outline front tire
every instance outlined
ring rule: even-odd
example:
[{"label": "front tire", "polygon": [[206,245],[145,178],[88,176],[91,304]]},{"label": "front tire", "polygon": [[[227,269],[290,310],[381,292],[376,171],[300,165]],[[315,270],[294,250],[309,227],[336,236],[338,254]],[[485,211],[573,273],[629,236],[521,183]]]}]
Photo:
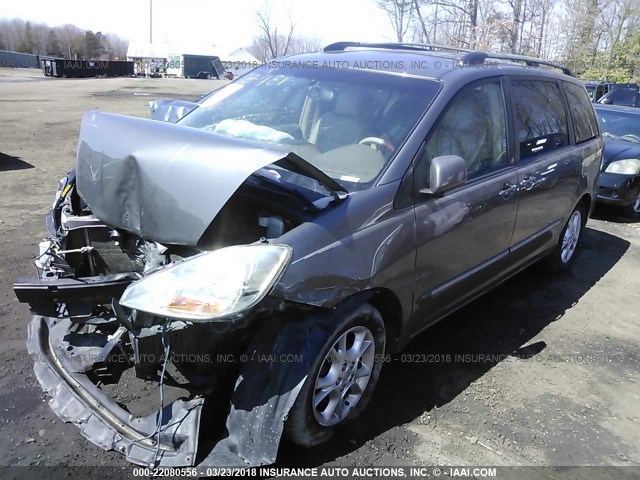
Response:
[{"label": "front tire", "polygon": [[366,302],[343,319],[328,336],[318,356],[311,365],[307,378],[290,412],[285,425],[285,434],[288,439],[297,444],[306,447],[318,445],[331,437],[335,428],[346,424],[358,416],[369,402],[379,377],[382,363],[377,360],[384,353],[386,338],[384,321],[379,311]]},{"label": "front tire", "polygon": [[636,218],[640,217],[640,192],[637,197],[632,204],[629,205],[623,208],[624,215],[630,218]]},{"label": "front tire", "polygon": [[552,271],[559,272],[563,272],[569,269],[575,258],[578,247],[586,221],[586,214],[584,206],[578,205],[572,212],[559,237],[558,243],[554,249],[545,260],[545,266]]}]

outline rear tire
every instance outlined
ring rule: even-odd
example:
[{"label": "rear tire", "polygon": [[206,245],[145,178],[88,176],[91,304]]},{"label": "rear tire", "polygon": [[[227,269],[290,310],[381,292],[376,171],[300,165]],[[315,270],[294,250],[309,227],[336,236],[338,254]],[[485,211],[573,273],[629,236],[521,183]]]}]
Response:
[{"label": "rear tire", "polygon": [[569,269],[575,259],[582,234],[587,218],[586,210],[582,205],[578,205],[573,211],[569,217],[559,237],[557,245],[544,261],[545,268],[555,272],[563,272]]},{"label": "rear tire", "polygon": [[378,380],[382,365],[378,360],[380,355],[384,354],[386,338],[384,321],[379,311],[366,302],[343,319],[328,336],[317,358],[313,361],[306,379],[286,421],[284,433],[287,438],[300,446],[309,447],[317,445],[329,439],[333,434],[336,427],[343,426],[357,417],[364,409],[369,402]]}]

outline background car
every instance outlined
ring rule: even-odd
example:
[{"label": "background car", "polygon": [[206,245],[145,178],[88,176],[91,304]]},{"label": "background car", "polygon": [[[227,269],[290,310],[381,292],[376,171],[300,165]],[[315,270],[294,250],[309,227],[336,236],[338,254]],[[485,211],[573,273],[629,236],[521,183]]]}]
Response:
[{"label": "background car", "polygon": [[640,109],[626,107],[595,104],[595,109],[605,141],[605,147],[602,171],[599,177],[598,202],[620,206],[628,216],[636,217],[640,215]]},{"label": "background car", "polygon": [[604,96],[610,92],[616,89],[625,88],[633,88],[638,89],[638,83],[619,83],[607,82],[596,80],[584,80],[585,87],[589,96],[593,102],[597,102]]},{"label": "background car", "polygon": [[626,106],[633,107],[640,107],[640,92],[637,84],[630,84],[622,86],[618,86],[612,89],[605,95],[600,98],[597,103],[601,104]]}]

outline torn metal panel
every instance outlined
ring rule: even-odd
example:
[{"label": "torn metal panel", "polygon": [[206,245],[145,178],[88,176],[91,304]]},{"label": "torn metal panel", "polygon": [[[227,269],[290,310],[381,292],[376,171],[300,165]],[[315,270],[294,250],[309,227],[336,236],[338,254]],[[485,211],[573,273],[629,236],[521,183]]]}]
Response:
[{"label": "torn metal panel", "polygon": [[107,275],[75,278],[41,279],[18,280],[14,284],[14,292],[20,302],[28,303],[33,312],[44,315],[55,315],[61,302],[66,304],[68,308],[78,305],[90,307],[95,304],[110,304],[113,298],[119,298],[130,283],[139,279],[139,274],[132,272]]},{"label": "torn metal panel", "polygon": [[[123,409],[108,395],[91,382],[66,356],[67,349],[60,347],[69,344],[64,340],[69,335],[70,321],[36,316],[29,325],[28,350],[35,358],[35,373],[44,391],[51,396],[50,406],[63,421],[78,425],[83,435],[93,443],[106,450],[115,450],[125,454],[127,460],[140,465],[177,466],[190,466],[195,464],[198,445],[198,433],[204,398],[196,395],[192,400],[178,400],[164,407],[159,455],[156,459],[155,432],[158,412],[145,417],[135,417]],[[199,466],[254,466],[270,464],[275,461],[286,418],[305,380],[310,365],[331,332],[330,326],[344,310],[315,310],[302,321],[298,318],[266,322],[245,353],[248,359],[243,366],[231,399],[231,408],[226,422],[227,436],[216,443],[211,452],[200,462]],[[107,345],[95,345],[95,351],[102,353]],[[85,350],[81,355],[92,356],[92,352]]]},{"label": "torn metal panel", "polygon": [[[125,454],[128,461],[141,465],[154,465],[156,460],[156,450],[155,433],[159,412],[143,417],[136,417],[122,408],[108,395],[98,388],[82,373],[72,372],[60,350],[56,351],[55,346],[60,344],[69,329],[70,321],[35,316],[28,328],[28,352],[34,356],[36,376],[42,387],[51,397],[50,406],[63,421],[78,425],[83,435],[94,444],[106,450],[115,450]],[[198,445],[198,431],[202,406],[204,401],[203,397],[196,397],[191,400],[178,400],[164,407],[162,415],[163,421],[160,431],[159,461],[164,466],[182,466],[194,464]]]},{"label": "torn metal panel", "polygon": [[143,119],[92,111],[85,114],[82,122],[77,157],[77,184],[79,192],[97,218],[110,226],[123,229],[160,243],[195,245],[216,215],[242,183],[257,170],[285,157],[282,152],[258,147],[245,141],[221,136],[197,129]]},{"label": "torn metal panel", "polygon": [[264,324],[245,353],[247,359],[239,375],[231,401],[231,407],[226,422],[227,436],[218,442],[210,453],[199,465],[204,466],[224,465],[245,466],[269,465],[275,462],[286,419],[306,379],[312,362],[319,354],[339,317],[357,306],[348,302],[339,309],[317,309],[307,312],[305,318],[295,315],[288,320],[272,318]]}]

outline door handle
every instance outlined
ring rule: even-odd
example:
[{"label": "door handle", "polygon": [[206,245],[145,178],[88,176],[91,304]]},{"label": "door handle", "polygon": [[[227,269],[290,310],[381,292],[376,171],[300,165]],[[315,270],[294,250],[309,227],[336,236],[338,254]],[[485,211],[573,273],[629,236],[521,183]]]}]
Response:
[{"label": "door handle", "polygon": [[501,192],[500,190],[499,194],[502,198],[506,200],[512,197],[512,195],[518,191],[519,190],[519,186],[515,184],[509,183],[511,182],[506,182],[503,186]]},{"label": "door handle", "polygon": [[528,174],[523,177],[522,183],[521,181],[520,186],[520,187],[528,191],[532,189],[535,186],[536,182],[536,177]]}]

